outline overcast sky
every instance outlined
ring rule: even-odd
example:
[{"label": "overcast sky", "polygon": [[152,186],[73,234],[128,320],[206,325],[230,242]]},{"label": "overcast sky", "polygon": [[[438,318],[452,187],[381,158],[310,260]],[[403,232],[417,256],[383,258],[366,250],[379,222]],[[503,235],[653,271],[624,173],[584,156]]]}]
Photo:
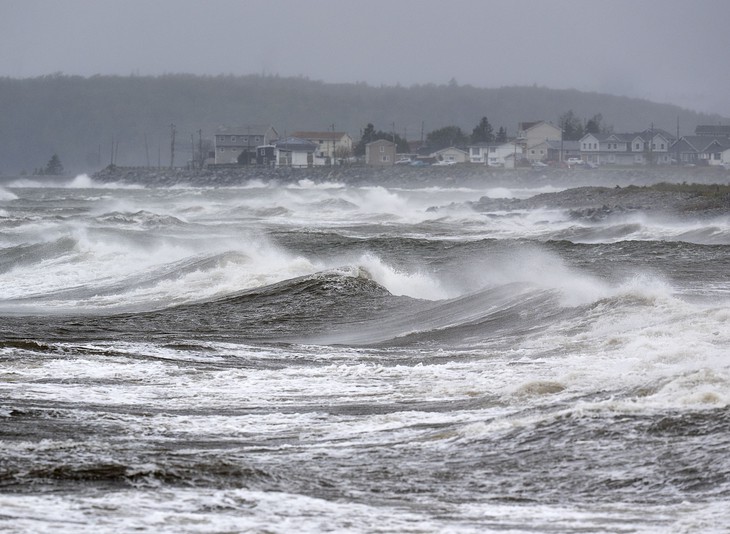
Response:
[{"label": "overcast sky", "polygon": [[645,98],[730,117],[730,0],[185,0],[0,0],[0,76],[23,78],[59,72],[87,76],[96,74],[151,75],[170,73],[216,74],[278,74],[282,76],[303,76],[328,82],[366,82],[372,85],[445,84],[453,78],[459,83],[485,87],[534,84],[554,88],[569,88]]}]

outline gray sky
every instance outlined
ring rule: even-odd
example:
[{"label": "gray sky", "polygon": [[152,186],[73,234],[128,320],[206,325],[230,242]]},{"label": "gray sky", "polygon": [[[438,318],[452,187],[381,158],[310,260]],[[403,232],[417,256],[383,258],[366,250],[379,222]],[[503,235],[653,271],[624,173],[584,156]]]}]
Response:
[{"label": "gray sky", "polygon": [[215,75],[260,73],[299,76],[330,82],[366,82],[371,85],[443,84],[454,78],[458,83],[486,87],[535,84],[553,88],[571,88],[644,98],[730,116],[730,0],[238,0],[0,0],[0,76],[23,78],[58,72],[88,76],[96,74],[147,75],[186,73]]}]

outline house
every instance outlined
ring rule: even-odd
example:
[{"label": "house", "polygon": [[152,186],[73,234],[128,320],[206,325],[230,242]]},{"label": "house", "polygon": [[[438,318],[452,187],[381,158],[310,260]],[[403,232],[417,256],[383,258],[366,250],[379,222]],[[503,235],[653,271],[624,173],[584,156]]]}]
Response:
[{"label": "house", "polygon": [[695,136],[705,136],[710,137],[717,138],[721,137],[730,138],[730,125],[698,125],[695,130]]},{"label": "house", "polygon": [[672,160],[670,149],[674,140],[671,135],[661,129],[647,129],[642,132],[634,133],[586,134],[580,141],[580,156],[583,161],[599,165],[621,165],[670,164]]},{"label": "house", "polygon": [[222,126],[217,129],[214,137],[215,149],[215,164],[254,164],[256,160],[256,146],[269,144],[278,139],[278,132],[270,125],[250,125],[236,127]]},{"label": "house", "polygon": [[256,148],[256,164],[266,166],[276,166],[276,147],[273,145],[261,145]]},{"label": "house", "polygon": [[670,149],[671,154],[673,154],[679,164],[697,164],[718,165],[722,165],[722,153],[728,148],[730,148],[730,138],[720,137],[716,138],[702,135],[697,135],[693,136],[684,136],[674,143]]},{"label": "house", "polygon": [[315,155],[316,158],[322,160],[322,164],[330,165],[335,161],[350,158],[353,152],[353,141],[349,134],[345,132],[325,131],[326,132],[306,131],[301,131],[292,133],[293,137],[304,139],[317,144],[318,148]]},{"label": "house", "polygon": [[315,154],[319,146],[318,144],[304,139],[293,137],[288,137],[273,143],[274,149],[274,159],[276,167],[310,167],[314,165]]},{"label": "house", "polygon": [[484,164],[495,167],[505,167],[506,159],[509,156],[522,155],[523,151],[522,146],[515,142],[509,142],[498,144],[483,144],[473,145],[469,147],[469,161],[472,163]]},{"label": "house", "polygon": [[[540,144],[546,141],[562,141],[562,130],[559,128],[545,121],[538,121],[536,122],[522,122],[518,124],[518,129],[517,142],[522,145],[524,149],[528,149],[532,147]],[[529,159],[529,153],[526,153]]]},{"label": "house", "polygon": [[721,153],[721,163],[724,168],[730,170],[730,148],[728,148]]},{"label": "house", "polygon": [[466,163],[469,159],[469,153],[456,147],[449,147],[437,151],[430,154],[430,157],[435,158],[437,161],[441,161],[449,163]]},{"label": "house", "polygon": [[389,166],[394,164],[396,156],[396,145],[391,141],[384,139],[380,139],[366,144],[365,157],[365,162],[367,165],[378,166]]}]

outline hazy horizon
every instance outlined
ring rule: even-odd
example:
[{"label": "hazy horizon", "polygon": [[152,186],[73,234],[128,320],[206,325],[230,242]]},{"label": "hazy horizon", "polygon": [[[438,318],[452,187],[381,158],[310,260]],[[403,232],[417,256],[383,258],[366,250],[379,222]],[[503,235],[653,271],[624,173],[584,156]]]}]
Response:
[{"label": "hazy horizon", "polygon": [[0,47],[14,52],[0,56],[0,77],[29,78],[61,72],[67,75],[159,76],[164,74],[301,76],[327,83],[366,83],[372,86],[443,84],[451,82],[478,87],[533,86],[593,92],[632,97],[730,117],[730,71],[721,59],[730,47],[730,34],[724,25],[730,17],[730,1],[702,0],[691,3],[669,0],[590,2],[578,0],[524,1],[518,6],[488,3],[478,0],[404,0],[393,5],[384,0],[374,0],[363,5],[332,0],[249,2],[221,0],[208,4],[187,0],[130,1],[93,0],[28,0],[22,3],[0,0]]}]

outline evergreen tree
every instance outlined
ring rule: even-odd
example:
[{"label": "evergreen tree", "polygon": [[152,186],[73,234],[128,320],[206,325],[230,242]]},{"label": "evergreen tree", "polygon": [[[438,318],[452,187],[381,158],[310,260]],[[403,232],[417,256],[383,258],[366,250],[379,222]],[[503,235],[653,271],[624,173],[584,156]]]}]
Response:
[{"label": "evergreen tree", "polygon": [[409,147],[407,141],[399,136],[399,135],[392,132],[387,132],[380,130],[376,131],[372,123],[368,123],[362,134],[361,138],[354,148],[354,154],[357,156],[364,156],[366,150],[365,148],[368,143],[378,140],[383,139],[395,142],[396,146],[396,151],[399,153],[405,153],[409,152]]},{"label": "evergreen tree", "polygon": [[448,126],[432,131],[427,135],[426,142],[429,147],[435,150],[451,147],[465,146],[469,141],[469,137],[457,126]]},{"label": "evergreen tree", "polygon": [[486,117],[482,117],[481,121],[479,123],[473,130],[471,137],[471,142],[475,144],[478,143],[490,143],[494,141],[495,137],[494,138],[493,128]]},{"label": "evergreen tree", "polygon": [[496,136],[495,141],[499,143],[503,143],[507,142],[507,134],[506,129],[502,126],[500,126]]},{"label": "evergreen tree", "polygon": [[58,155],[54,153],[44,169],[41,174],[48,175],[62,175],[64,171],[62,164]]},{"label": "evergreen tree", "polygon": [[563,140],[578,140],[584,136],[584,129],[581,120],[575,116],[573,110],[569,110],[569,111],[560,116],[559,123],[563,133]]},{"label": "evergreen tree", "polygon": [[593,116],[586,124],[585,129],[585,133],[597,134],[603,132],[602,120],[604,119],[600,113]]}]

